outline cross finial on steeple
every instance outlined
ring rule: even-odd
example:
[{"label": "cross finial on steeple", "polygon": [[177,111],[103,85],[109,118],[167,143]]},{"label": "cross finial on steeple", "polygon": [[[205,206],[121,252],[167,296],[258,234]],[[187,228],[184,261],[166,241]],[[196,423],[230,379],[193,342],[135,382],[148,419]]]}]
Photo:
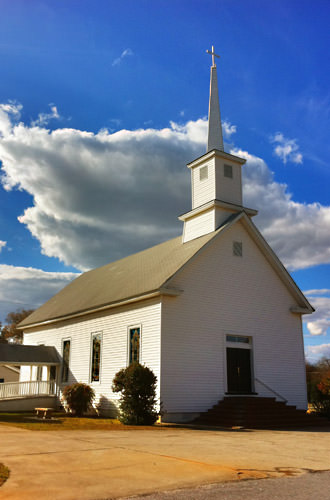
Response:
[{"label": "cross finial on steeple", "polygon": [[214,57],[220,58],[220,56],[215,53],[214,47],[212,44],[212,49],[211,51],[207,50],[206,51],[208,54],[212,55],[212,66],[214,67],[216,66]]},{"label": "cross finial on steeple", "polygon": [[219,58],[220,56],[216,54],[214,50],[214,46],[212,46],[212,51],[207,50],[206,52],[212,56],[211,76],[210,83],[209,115],[208,118],[208,135],[207,152],[216,149],[224,151],[222,132],[220,110],[218,93],[217,72],[217,68],[215,62],[215,57]]}]

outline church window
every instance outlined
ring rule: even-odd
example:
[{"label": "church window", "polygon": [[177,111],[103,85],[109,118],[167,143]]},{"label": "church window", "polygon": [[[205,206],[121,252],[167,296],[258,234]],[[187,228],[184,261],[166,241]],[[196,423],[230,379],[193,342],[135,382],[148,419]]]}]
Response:
[{"label": "church window", "polygon": [[207,165],[202,167],[201,167],[199,171],[200,181],[204,180],[208,178],[208,167]]},{"label": "church window", "polygon": [[100,375],[101,353],[101,346],[102,336],[100,332],[97,332],[92,334],[92,353],[91,376],[91,382],[99,382],[100,380]]},{"label": "church window", "polygon": [[232,166],[230,165],[225,164],[224,167],[224,176],[228,178],[233,178],[233,173]]},{"label": "church window", "polygon": [[233,244],[233,255],[236,256],[242,256],[242,242],[234,241]]},{"label": "church window", "polygon": [[240,343],[250,344],[250,339],[249,337],[241,336],[228,335],[227,334],[226,339],[227,342]]},{"label": "church window", "polygon": [[68,382],[69,374],[70,351],[71,340],[64,340],[63,342],[62,355],[63,360],[62,361],[62,374],[61,378],[62,382]]},{"label": "church window", "polygon": [[140,361],[140,327],[129,328],[129,364]]}]

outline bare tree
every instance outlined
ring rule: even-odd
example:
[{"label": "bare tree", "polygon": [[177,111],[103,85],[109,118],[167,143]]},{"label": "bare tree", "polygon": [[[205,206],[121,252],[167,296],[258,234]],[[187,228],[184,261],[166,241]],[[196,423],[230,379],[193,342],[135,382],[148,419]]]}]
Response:
[{"label": "bare tree", "polygon": [[34,311],[33,309],[29,310],[21,309],[14,312],[8,313],[6,317],[6,324],[2,327],[0,326],[1,335],[0,336],[0,342],[6,342],[10,341],[16,343],[22,343],[23,335],[22,331],[17,329],[17,325],[22,321]]}]

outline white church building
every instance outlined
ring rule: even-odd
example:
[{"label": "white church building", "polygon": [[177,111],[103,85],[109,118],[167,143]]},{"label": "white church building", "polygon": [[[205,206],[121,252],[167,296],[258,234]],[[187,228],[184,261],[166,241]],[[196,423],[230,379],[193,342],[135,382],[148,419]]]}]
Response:
[{"label": "white church building", "polygon": [[136,360],[152,369],[158,380],[158,397],[162,404],[164,421],[190,421],[227,397],[272,398],[303,409],[307,409],[304,351],[302,329],[302,315],[312,313],[312,307],[253,223],[257,211],[243,205],[241,173],[245,160],[224,151],[220,115],[215,55],[212,47],[208,142],[206,154],[188,164],[191,176],[192,207],[190,211],[178,217],[183,223],[183,235],[81,275],[23,321],[20,326],[24,331],[24,344],[54,346],[59,356],[60,366],[21,366],[21,382],[37,378],[44,380],[56,379],[59,387],[76,382],[91,384],[97,395],[96,403],[106,413],[116,415],[118,395],[111,392],[112,381],[117,371]]}]

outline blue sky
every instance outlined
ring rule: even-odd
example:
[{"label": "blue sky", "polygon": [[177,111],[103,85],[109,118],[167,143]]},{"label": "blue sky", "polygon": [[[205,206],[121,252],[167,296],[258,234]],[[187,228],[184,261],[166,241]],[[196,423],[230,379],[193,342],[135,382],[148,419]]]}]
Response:
[{"label": "blue sky", "polygon": [[253,0],[127,1],[13,1],[2,0],[0,23],[0,159],[2,163],[2,185],[0,189],[0,318],[13,309],[38,305],[71,279],[74,273],[111,261],[179,234],[181,227],[175,217],[190,208],[189,177],[185,164],[204,152],[209,85],[210,58],[205,51],[213,45],[221,57],[218,66],[220,102],[227,151],[241,152],[248,159],[245,174],[245,204],[259,210],[260,215],[254,220],[318,311],[306,320],[305,341],[310,359],[330,353],[330,291],[329,124],[330,102],[328,53],[330,3],[326,0],[305,1],[281,0],[270,2]]}]

